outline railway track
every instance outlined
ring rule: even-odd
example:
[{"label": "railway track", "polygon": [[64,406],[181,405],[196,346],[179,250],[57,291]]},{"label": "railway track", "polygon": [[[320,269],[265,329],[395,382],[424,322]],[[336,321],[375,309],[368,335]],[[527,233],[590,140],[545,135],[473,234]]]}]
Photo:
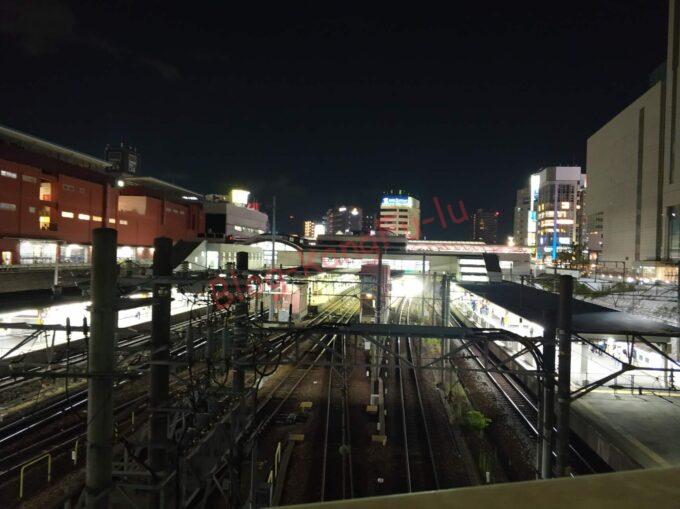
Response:
[{"label": "railway track", "polygon": [[[348,395],[349,387],[346,382],[347,372],[340,372],[334,367],[330,367],[328,371],[327,403],[326,407],[321,485],[321,501],[354,498],[355,494],[352,463],[351,432]],[[346,342],[338,342],[334,337],[328,357],[332,364],[339,362],[338,357],[343,360],[348,353]]]},{"label": "railway track", "polygon": [[[394,342],[394,350],[397,355],[395,368],[399,382],[405,466],[408,492],[432,490],[439,489],[438,471],[432,445],[428,421],[423,401],[418,373],[414,368],[403,360],[405,358],[409,363],[413,363],[414,356],[410,337],[395,337]],[[403,299],[398,312],[399,322],[409,323],[410,300]],[[406,313],[404,318],[404,308],[406,308]]]},{"label": "railway track", "polygon": [[[24,465],[36,458],[50,455],[54,464],[59,464],[58,458],[67,470],[81,467],[82,461],[78,464],[77,457],[84,457],[85,445],[86,422],[83,414],[87,405],[87,389],[82,389],[70,393],[21,419],[11,422],[0,428],[0,493],[6,486],[14,484]],[[124,433],[132,428],[142,425],[146,419],[148,395],[144,389],[143,394],[135,394],[130,398],[117,404],[114,411],[119,433]],[[292,342],[286,342],[284,334],[277,333],[272,340],[279,341],[280,349],[287,351],[294,346]],[[311,321],[322,321],[333,314],[334,310],[339,304],[333,303],[321,314]],[[172,349],[171,354],[175,359],[186,355],[186,342]],[[206,344],[205,336],[194,339],[194,351]],[[117,392],[124,388],[129,381],[123,379],[116,387]],[[63,461],[69,454],[77,459],[72,464]],[[177,386],[182,385],[178,380],[171,384]],[[137,341],[148,341],[148,338],[138,338]]]},{"label": "railway track", "polygon": [[[491,364],[486,367],[482,359],[486,356],[475,346],[466,346],[470,358],[478,368],[484,369],[487,377],[528,430],[534,438],[538,439],[539,435],[538,412],[538,407],[535,399],[523,385],[516,381],[510,373],[504,372],[504,368],[500,366],[498,361],[491,352],[486,359]],[[577,474],[593,474],[611,470],[599,457],[576,437],[572,434],[572,443],[568,446],[571,457],[571,462]],[[464,326],[453,312],[450,319],[459,326]],[[555,435],[557,430],[553,428]],[[448,362],[453,363],[453,359]],[[488,371],[489,367],[493,371]],[[555,451],[552,456],[556,456]]]}]

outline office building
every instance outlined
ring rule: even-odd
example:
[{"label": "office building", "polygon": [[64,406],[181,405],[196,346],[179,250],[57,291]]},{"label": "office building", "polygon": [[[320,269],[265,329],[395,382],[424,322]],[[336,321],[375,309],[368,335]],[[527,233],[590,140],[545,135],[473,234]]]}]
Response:
[{"label": "office building", "polygon": [[530,190],[528,187],[517,190],[516,199],[516,203],[514,211],[513,224],[513,237],[515,245],[520,246],[528,246],[528,223],[530,212]]},{"label": "office building", "polygon": [[651,75],[649,89],[590,137],[587,143],[587,163],[589,178],[588,199],[585,206],[588,220],[589,239],[593,244],[601,242],[600,263],[631,268],[640,276],[670,281],[676,275],[674,264],[680,261],[680,151],[678,147],[678,122],[680,94],[678,67],[680,56],[680,6],[676,0],[670,0],[669,5],[668,39],[666,63]]},{"label": "office building", "polygon": [[415,240],[420,239],[420,201],[401,191],[397,191],[399,192],[386,194],[381,201],[379,214],[378,229],[383,231],[387,231],[393,234]]},{"label": "office building", "polygon": [[557,260],[560,252],[568,252],[573,254],[575,249],[583,249],[582,232],[583,213],[582,209],[587,181],[586,176],[578,166],[555,166],[542,169],[531,177],[530,203],[531,211],[536,213],[530,215],[528,231],[535,230],[535,256],[537,260],[547,263],[552,263]]},{"label": "office building", "polygon": [[370,235],[370,234],[374,234],[377,228],[376,221],[376,214],[372,213],[370,214],[364,214],[363,220],[363,224],[362,233]]},{"label": "office building", "polygon": [[314,238],[314,229],[316,225],[315,221],[309,220],[305,220],[303,226],[303,236],[310,239]]},{"label": "office building", "polygon": [[322,222],[318,222],[310,220],[306,220],[304,223],[304,237],[310,239],[315,239],[321,235],[325,235],[326,230],[325,226]]},{"label": "office building", "polygon": [[500,213],[496,211],[489,211],[482,209],[477,209],[473,214],[472,229],[473,227],[472,240],[475,241],[480,241],[489,244],[498,244],[498,221]]},{"label": "office building", "polygon": [[268,229],[268,216],[259,210],[259,204],[249,200],[249,191],[237,189],[233,189],[229,195],[208,194],[205,198],[206,231],[205,238],[211,240],[247,239],[265,233]]},{"label": "office building", "polygon": [[324,217],[324,222],[325,230],[328,235],[334,235],[357,234],[361,233],[363,226],[363,212],[361,207],[355,206],[347,206],[343,205],[335,208],[329,209]]}]

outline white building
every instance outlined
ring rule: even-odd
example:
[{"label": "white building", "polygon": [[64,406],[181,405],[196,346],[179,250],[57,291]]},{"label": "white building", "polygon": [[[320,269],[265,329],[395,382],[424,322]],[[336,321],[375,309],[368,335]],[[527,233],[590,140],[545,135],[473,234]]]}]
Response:
[{"label": "white building", "polygon": [[420,201],[403,193],[385,195],[382,199],[379,214],[379,230],[389,231],[396,235],[405,237],[408,239],[420,239]]},{"label": "white building", "polygon": [[589,187],[586,205],[589,233],[602,245],[601,260],[621,268],[632,269],[640,276],[664,280],[674,279],[676,272],[674,264],[680,261],[680,180],[678,173],[680,166],[680,152],[677,148],[678,140],[678,104],[680,95],[678,63],[680,59],[680,6],[676,0],[669,0],[667,62],[651,76],[649,89],[589,138],[587,144],[587,164],[589,176]]},{"label": "white building", "polygon": [[557,259],[559,252],[572,252],[581,242],[582,203],[586,185],[586,175],[579,166],[555,166],[541,169],[538,173],[532,176],[531,182],[532,186],[531,209],[535,214],[536,259],[550,264]]},{"label": "white building", "polygon": [[265,233],[268,229],[268,216],[258,210],[255,204],[249,203],[249,191],[234,189],[229,196],[212,194],[206,195],[204,205],[206,220],[206,239],[222,240],[230,238],[239,239],[247,239]]}]

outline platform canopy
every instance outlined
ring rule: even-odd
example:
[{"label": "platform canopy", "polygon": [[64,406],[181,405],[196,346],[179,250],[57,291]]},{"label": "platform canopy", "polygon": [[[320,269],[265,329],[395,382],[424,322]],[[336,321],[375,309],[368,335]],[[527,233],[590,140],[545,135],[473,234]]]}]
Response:
[{"label": "platform canopy", "polygon": [[[572,299],[573,324],[574,333],[592,334],[657,336],[661,337],[680,336],[680,328],[666,323],[611,309],[578,299]],[[558,294],[511,282],[505,281],[490,283],[465,283],[457,282],[456,285],[497,305],[520,317],[546,327],[546,312],[551,311],[557,312],[559,301]]]}]

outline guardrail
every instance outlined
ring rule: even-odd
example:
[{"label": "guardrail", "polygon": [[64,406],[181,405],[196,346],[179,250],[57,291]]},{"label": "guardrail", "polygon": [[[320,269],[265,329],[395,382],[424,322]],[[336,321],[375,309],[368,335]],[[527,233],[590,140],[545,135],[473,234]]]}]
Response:
[{"label": "guardrail", "polygon": [[52,457],[51,453],[47,453],[32,460],[22,466],[20,472],[19,500],[23,498],[24,490],[24,482],[25,472],[27,468],[47,458],[47,464],[48,468],[47,473],[47,480],[48,484],[51,480],[52,462]]},{"label": "guardrail", "polygon": [[[46,271],[53,271],[55,268],[55,264],[44,264],[11,265],[0,265],[0,272],[23,272]],[[59,268],[60,271],[78,270],[90,270],[90,264],[80,264],[60,263]]]}]

